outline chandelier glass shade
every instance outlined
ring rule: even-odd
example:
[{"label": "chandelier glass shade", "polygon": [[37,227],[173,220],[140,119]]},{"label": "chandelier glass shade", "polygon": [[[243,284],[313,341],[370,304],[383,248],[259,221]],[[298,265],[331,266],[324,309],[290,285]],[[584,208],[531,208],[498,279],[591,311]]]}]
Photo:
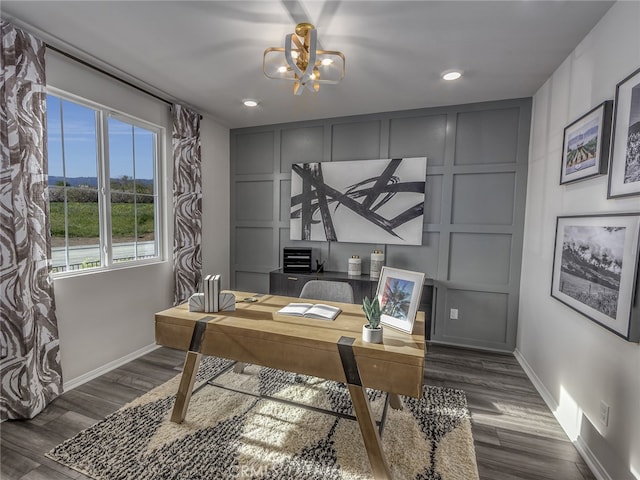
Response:
[{"label": "chandelier glass shade", "polygon": [[345,59],[344,54],[338,51],[321,50],[317,49],[317,31],[311,23],[301,23],[296,26],[295,33],[286,35],[284,48],[272,47],[266,49],[263,56],[263,71],[266,77],[273,79],[285,80],[294,82],[294,95],[300,95],[306,89],[316,93],[319,89],[321,84],[337,84],[344,78],[345,66]]}]

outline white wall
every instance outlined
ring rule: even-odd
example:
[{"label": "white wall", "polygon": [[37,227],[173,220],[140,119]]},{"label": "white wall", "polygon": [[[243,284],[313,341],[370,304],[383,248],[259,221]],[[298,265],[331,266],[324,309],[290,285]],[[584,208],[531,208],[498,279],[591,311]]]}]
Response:
[{"label": "white wall", "polygon": [[230,282],[230,164],[229,129],[221,126],[212,120],[205,117],[202,123],[201,141],[202,145],[202,180],[203,198],[202,202],[203,218],[202,241],[202,257],[203,275],[217,273],[221,274],[222,288],[228,290]]},{"label": "white wall", "polygon": [[[607,200],[607,175],[564,186],[559,185],[560,163],[564,127],[605,100],[614,98],[616,84],[640,66],[640,2],[618,2],[611,9],[534,96],[522,273],[517,354],[566,431],[589,458],[598,475],[618,480],[640,476],[640,345],[627,342],[551,297],[550,292],[556,216],[560,215],[640,211],[640,197]],[[599,405],[601,400],[610,405],[609,426],[605,427],[599,420]]]},{"label": "white wall", "polygon": [[[56,278],[54,284],[60,339],[61,358],[65,387],[73,386],[110,367],[154,347],[154,313],[171,306],[173,299],[173,278],[171,258],[172,238],[172,185],[171,120],[168,105],[50,51],[47,55],[47,80],[49,85],[58,88],[165,127],[165,159],[164,171],[165,215],[164,221],[167,232],[164,244],[165,260],[156,264]],[[222,272],[228,280],[229,233],[229,130],[208,118],[204,118],[201,124],[203,191],[203,264],[206,270]]]}]

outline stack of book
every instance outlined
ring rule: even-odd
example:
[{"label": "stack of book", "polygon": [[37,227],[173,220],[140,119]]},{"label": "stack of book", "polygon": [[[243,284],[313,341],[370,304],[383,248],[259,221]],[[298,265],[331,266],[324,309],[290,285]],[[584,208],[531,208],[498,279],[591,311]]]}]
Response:
[{"label": "stack of book", "polygon": [[208,275],[203,279],[204,301],[204,312],[218,312],[220,309],[219,301],[220,295],[220,284],[221,274],[216,274],[214,275]]},{"label": "stack of book", "polygon": [[235,311],[236,303],[236,298],[234,292],[224,291],[220,291],[220,275],[207,275],[203,281],[203,288],[204,292],[198,292],[191,295],[188,301],[188,307],[190,312],[222,312]]}]

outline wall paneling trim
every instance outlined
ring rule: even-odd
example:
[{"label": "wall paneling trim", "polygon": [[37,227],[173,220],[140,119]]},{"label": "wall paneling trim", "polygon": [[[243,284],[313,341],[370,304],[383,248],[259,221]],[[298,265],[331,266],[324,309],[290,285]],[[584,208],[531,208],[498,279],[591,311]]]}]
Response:
[{"label": "wall paneling trim", "polygon": [[[435,282],[435,313],[430,332],[432,341],[509,352],[515,349],[531,113],[531,98],[473,104],[384,113],[237,129],[230,132],[231,168],[231,286],[236,289],[265,293],[269,291],[269,272],[282,266],[282,248],[289,246],[313,247],[315,259],[325,262],[325,270],[346,272],[350,255],[360,255],[363,260],[363,273],[368,273],[370,252],[382,248],[386,254],[386,264],[394,267],[422,271]],[[292,163],[397,158],[427,156],[427,187],[422,246],[410,246],[291,241],[289,237],[290,183]],[[450,319],[450,309],[458,309],[458,320]]]}]

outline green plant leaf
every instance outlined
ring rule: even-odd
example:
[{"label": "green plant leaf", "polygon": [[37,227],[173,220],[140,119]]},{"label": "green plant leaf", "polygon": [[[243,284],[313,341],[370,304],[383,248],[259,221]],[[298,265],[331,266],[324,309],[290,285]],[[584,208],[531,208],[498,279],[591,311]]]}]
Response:
[{"label": "green plant leaf", "polygon": [[369,323],[370,328],[378,328],[380,323],[381,310],[379,302],[377,297],[374,297],[372,300],[367,297],[363,298],[363,309]]}]

